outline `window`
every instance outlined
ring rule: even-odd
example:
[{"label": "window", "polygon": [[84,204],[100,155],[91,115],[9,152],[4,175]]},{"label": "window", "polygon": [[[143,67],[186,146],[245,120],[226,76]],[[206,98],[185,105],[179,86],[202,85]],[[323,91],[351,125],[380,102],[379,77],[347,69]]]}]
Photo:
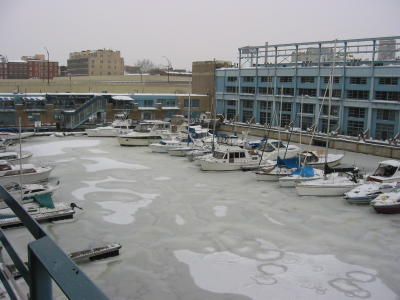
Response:
[{"label": "window", "polygon": [[364,122],[362,121],[348,121],[347,128],[347,134],[351,136],[357,136],[364,131]]},{"label": "window", "polygon": [[184,107],[189,107],[189,104],[190,104],[191,107],[200,107],[200,100],[198,99],[190,99],[190,103],[189,103],[189,99],[184,99]]},{"label": "window", "polygon": [[243,107],[246,108],[253,108],[253,101],[251,100],[243,100]]},{"label": "window", "polygon": [[226,116],[228,120],[234,120],[236,115],[236,110],[234,109],[227,109],[227,116]]},{"label": "window", "polygon": [[245,87],[245,86],[241,88],[241,93],[243,93],[254,94],[255,92],[255,87]]},{"label": "window", "polygon": [[377,124],[376,127],[376,138],[382,140],[386,140],[393,137],[394,135],[394,125],[382,124]]},{"label": "window", "polygon": [[369,91],[359,90],[348,90],[347,93],[347,98],[352,99],[361,99],[368,100],[369,98]]},{"label": "window", "polygon": [[242,120],[243,122],[247,122],[251,120],[253,117],[253,112],[251,111],[244,110],[243,112],[243,116]]},{"label": "window", "polygon": [[316,95],[316,91],[318,90],[314,89],[306,89],[300,88],[298,91],[300,96],[304,96],[305,95],[313,97],[317,96]]},{"label": "window", "polygon": [[366,77],[350,77],[350,84],[366,84],[367,82],[367,81]]},{"label": "window", "polygon": [[399,101],[400,99],[400,92],[392,92],[380,91],[376,91],[375,95],[375,99],[380,100]]},{"label": "window", "polygon": [[397,85],[398,83],[398,78],[396,77],[383,77],[379,78],[379,84],[384,85]]},{"label": "window", "polygon": [[176,101],[172,99],[159,99],[158,98],[157,103],[161,103],[164,106],[168,107],[172,107],[176,106]]},{"label": "window", "polygon": [[265,112],[261,112],[259,113],[259,117],[260,121],[259,119],[260,124],[265,124],[267,121],[267,113]]},{"label": "window", "polygon": [[227,105],[230,106],[236,106],[236,101],[234,100],[227,100]]},{"label": "window", "polygon": [[282,111],[289,111],[289,113],[292,109],[292,103],[284,102],[282,104]]},{"label": "window", "polygon": [[[340,77],[334,76],[333,79],[333,83],[336,84],[340,83]],[[324,76],[323,79],[325,84],[328,84],[329,82],[329,78],[331,77],[327,76]]]},{"label": "window", "polygon": [[228,76],[227,79],[228,82],[236,82],[237,81],[237,77],[235,76]]},{"label": "window", "polygon": [[377,118],[378,120],[395,121],[395,111],[391,110],[387,110],[379,109],[377,111]]},{"label": "window", "polygon": [[348,115],[349,117],[358,118],[364,118],[365,116],[365,108],[353,107],[349,107],[348,110]]},{"label": "window", "polygon": [[[312,104],[303,104],[302,113],[311,114],[315,113],[314,112],[314,105]],[[299,111],[300,113],[300,108]]]},{"label": "window", "polygon": [[253,82],[254,81],[254,77],[252,76],[244,76],[243,79],[244,82]]},{"label": "window", "polygon": [[270,87],[259,87],[259,94],[264,94],[273,95],[274,88]]},{"label": "window", "polygon": [[260,79],[261,82],[272,82],[272,76],[261,76]]},{"label": "window", "polygon": [[291,115],[289,114],[282,114],[281,117],[281,127],[285,127],[287,124],[288,126],[291,121]]},{"label": "window", "polygon": [[226,86],[226,92],[229,93],[237,93],[237,87],[235,86]]},{"label": "window", "polygon": [[301,83],[314,83],[315,81],[315,77],[309,76],[304,76],[302,77],[301,78]]},{"label": "window", "polygon": [[[332,92],[332,97],[335,98],[341,98],[341,90],[339,89],[333,89]],[[320,92],[320,97],[324,97],[328,98],[329,96],[329,90],[327,90],[321,89]]]},{"label": "window", "polygon": [[153,100],[144,100],[143,102],[143,106],[146,107],[152,107],[153,105]]},{"label": "window", "polygon": [[[333,105],[331,107],[331,112],[330,110],[331,114],[329,115],[334,116],[339,116],[339,106]],[[329,109],[329,105],[323,105],[322,114],[327,116],[328,114]]]},{"label": "window", "polygon": [[292,82],[292,77],[288,76],[282,76],[278,78],[280,79],[280,82]]},{"label": "window", "polygon": [[293,96],[294,94],[294,88],[283,88],[283,95],[288,95]]},{"label": "window", "polygon": [[302,122],[301,126],[302,130],[306,130],[312,126],[313,124],[313,118],[311,117],[302,117]]},{"label": "window", "polygon": [[265,101],[261,101],[259,102],[260,108],[261,110],[265,110],[273,108],[272,107],[272,102],[268,101],[269,102]]}]

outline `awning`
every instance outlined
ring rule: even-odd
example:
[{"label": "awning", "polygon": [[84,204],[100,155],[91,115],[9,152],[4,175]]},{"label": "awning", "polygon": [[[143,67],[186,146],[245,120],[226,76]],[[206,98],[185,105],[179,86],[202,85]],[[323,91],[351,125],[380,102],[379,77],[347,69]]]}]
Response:
[{"label": "awning", "polygon": [[177,107],[162,107],[162,110],[178,110],[181,108]]},{"label": "awning", "polygon": [[112,96],[112,99],[122,101],[132,101],[133,99],[129,96],[118,95],[116,96]]},{"label": "awning", "polygon": [[23,97],[23,100],[26,101],[43,101],[47,99],[44,97]]}]

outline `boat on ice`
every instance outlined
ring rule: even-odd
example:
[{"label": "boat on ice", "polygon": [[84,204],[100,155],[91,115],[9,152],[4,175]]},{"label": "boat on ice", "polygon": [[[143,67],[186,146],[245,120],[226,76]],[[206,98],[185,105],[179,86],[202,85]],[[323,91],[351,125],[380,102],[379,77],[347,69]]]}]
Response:
[{"label": "boat on ice", "polygon": [[[323,150],[314,150],[312,151],[303,151],[300,155],[300,160],[303,164],[311,166],[318,168],[323,169],[325,165],[325,151]],[[334,167],[340,164],[341,163],[344,156],[344,154],[332,154],[328,153],[327,156],[327,165],[330,167]]]},{"label": "boat on ice", "polygon": [[296,190],[299,196],[342,196],[346,192],[364,183],[363,179],[359,178],[358,169],[353,167],[351,168],[332,168],[325,166],[324,174],[323,178],[318,179],[309,181],[301,182],[296,185]]},{"label": "boat on ice", "polygon": [[377,213],[392,214],[400,213],[400,187],[397,187],[390,192],[381,194],[371,201],[371,204]]},{"label": "boat on ice", "polygon": [[21,156],[18,152],[12,151],[9,151],[5,152],[0,152],[0,160],[4,160],[9,162],[13,164],[26,163],[29,161],[32,156],[32,153],[26,151],[22,153],[22,155]]},{"label": "boat on ice", "polygon": [[85,130],[87,136],[92,137],[115,137],[119,135],[126,134],[133,131],[134,130],[130,128],[132,125],[132,120],[121,117],[117,117],[112,123],[110,126],[104,126]]},{"label": "boat on ice", "polygon": [[298,183],[307,181],[316,180],[322,178],[324,173],[323,171],[324,170],[316,169],[312,166],[303,166],[294,170],[289,176],[281,177],[279,179],[279,185],[282,187],[295,187]]},{"label": "boat on ice", "polygon": [[21,176],[21,184],[34,183],[44,181],[48,179],[53,167],[49,166],[36,166],[32,164],[13,165],[6,161],[0,161],[0,184],[5,185],[14,182],[19,182]]},{"label": "boat on ice", "polygon": [[240,170],[242,166],[251,163],[258,164],[259,160],[259,156],[257,152],[251,151],[235,146],[225,146],[219,145],[217,150],[213,151],[215,152],[210,155],[203,156],[198,160],[200,164],[201,170],[206,171],[227,171]]},{"label": "boat on ice", "polygon": [[369,181],[345,193],[344,197],[348,203],[355,204],[370,204],[370,202],[381,194],[389,192],[398,187],[400,187],[400,182],[381,182]]},{"label": "boat on ice", "polygon": [[386,160],[381,162],[380,162],[377,169],[376,169],[372,175],[367,176],[367,180],[369,181],[382,182],[396,182],[400,181],[400,161],[394,160]]},{"label": "boat on ice", "polygon": [[163,139],[167,138],[171,133],[171,128],[169,122],[159,121],[155,121],[151,122],[147,121],[148,122],[142,122],[138,124],[133,131],[126,134],[122,134],[118,136],[118,141],[121,146],[149,146],[150,144],[159,142]]},{"label": "boat on ice", "polygon": [[[59,180],[55,183],[51,182],[31,184],[23,184],[22,186],[17,183],[11,183],[3,186],[14,198],[20,201],[21,199],[21,188],[22,190],[22,203],[27,203],[35,201],[35,197],[42,195],[48,194],[52,197],[57,190],[58,190],[61,184]],[[8,207],[7,206],[4,201],[0,198],[0,209]]]},{"label": "boat on ice", "polygon": [[298,157],[296,157],[281,159],[279,156],[275,165],[267,167],[264,167],[256,171],[255,170],[256,179],[260,181],[277,181],[281,177],[285,177],[291,174],[299,165],[299,161]]},{"label": "boat on ice", "polygon": [[301,148],[295,145],[290,144],[286,144],[279,140],[269,139],[263,139],[258,147],[259,150],[264,152],[263,153],[262,155],[264,160],[277,160],[278,156],[283,154],[284,152],[285,154],[285,158],[289,158],[296,157],[301,152]]}]

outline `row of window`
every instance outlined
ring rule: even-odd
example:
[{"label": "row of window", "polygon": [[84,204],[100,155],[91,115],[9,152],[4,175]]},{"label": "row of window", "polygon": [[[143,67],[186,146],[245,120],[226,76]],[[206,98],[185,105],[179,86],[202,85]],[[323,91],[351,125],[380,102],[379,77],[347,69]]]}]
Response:
[{"label": "row of window", "polygon": [[[380,85],[398,85],[399,79],[398,77],[378,77],[378,81]],[[349,77],[350,84],[365,85],[367,84],[367,77]],[[300,76],[300,83],[315,83],[317,77],[309,76]],[[284,83],[289,83],[293,82],[293,77],[289,76],[281,76],[277,78],[279,78],[279,82]],[[260,82],[272,82],[273,78],[272,76],[260,76]],[[242,78],[243,82],[254,82],[255,78],[254,76],[243,76]],[[228,76],[227,79],[228,82],[236,82],[238,77],[234,76]],[[337,76],[333,77],[333,83],[340,84],[341,78]],[[330,76],[323,76],[323,82],[327,84],[330,80]]]},{"label": "row of window", "polygon": [[[278,90],[276,94],[274,92],[274,88],[270,87],[258,87],[258,94],[268,95],[278,95],[282,94],[288,96],[294,96],[294,88],[282,88]],[[384,91],[375,91],[375,99],[377,100],[400,101],[400,92]],[[346,98],[351,99],[364,100],[368,100],[370,95],[369,91],[365,90],[346,90]],[[317,89],[312,89],[298,88],[298,96],[304,96],[317,97]],[[253,87],[243,86],[241,88],[241,93],[255,94],[257,88]],[[239,89],[235,86],[226,86],[225,90],[227,94],[228,93],[237,93]],[[340,89],[332,89],[332,97],[337,98],[342,98],[342,93]],[[321,88],[319,97],[329,97],[329,91]]]},{"label": "row of window", "polygon": [[[375,138],[382,140],[386,140],[394,136],[394,126],[389,124],[385,124],[377,123],[375,126]],[[347,131],[342,133],[352,136],[357,136],[364,132],[364,121],[349,120],[347,123]],[[272,113],[260,111],[259,114],[259,124],[271,124],[272,121],[271,114]],[[303,117],[301,127],[304,130],[309,129],[314,123],[314,119],[311,117]],[[243,110],[242,121],[246,122],[252,119],[253,115],[252,111]],[[291,120],[290,114],[282,114],[282,117],[280,126],[285,126],[289,124]],[[231,120],[236,119],[236,109],[227,109],[227,119]],[[321,122],[321,131],[326,133],[328,125],[328,121],[324,118]],[[330,120],[330,132],[338,128],[338,120]]]}]

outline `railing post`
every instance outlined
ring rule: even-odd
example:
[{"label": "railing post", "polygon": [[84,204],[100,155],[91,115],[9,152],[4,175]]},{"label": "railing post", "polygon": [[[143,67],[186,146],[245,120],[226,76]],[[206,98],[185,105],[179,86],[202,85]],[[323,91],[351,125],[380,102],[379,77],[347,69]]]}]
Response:
[{"label": "railing post", "polygon": [[36,256],[28,244],[28,257],[30,273],[30,300],[52,300],[52,282],[50,277],[48,273]]}]

